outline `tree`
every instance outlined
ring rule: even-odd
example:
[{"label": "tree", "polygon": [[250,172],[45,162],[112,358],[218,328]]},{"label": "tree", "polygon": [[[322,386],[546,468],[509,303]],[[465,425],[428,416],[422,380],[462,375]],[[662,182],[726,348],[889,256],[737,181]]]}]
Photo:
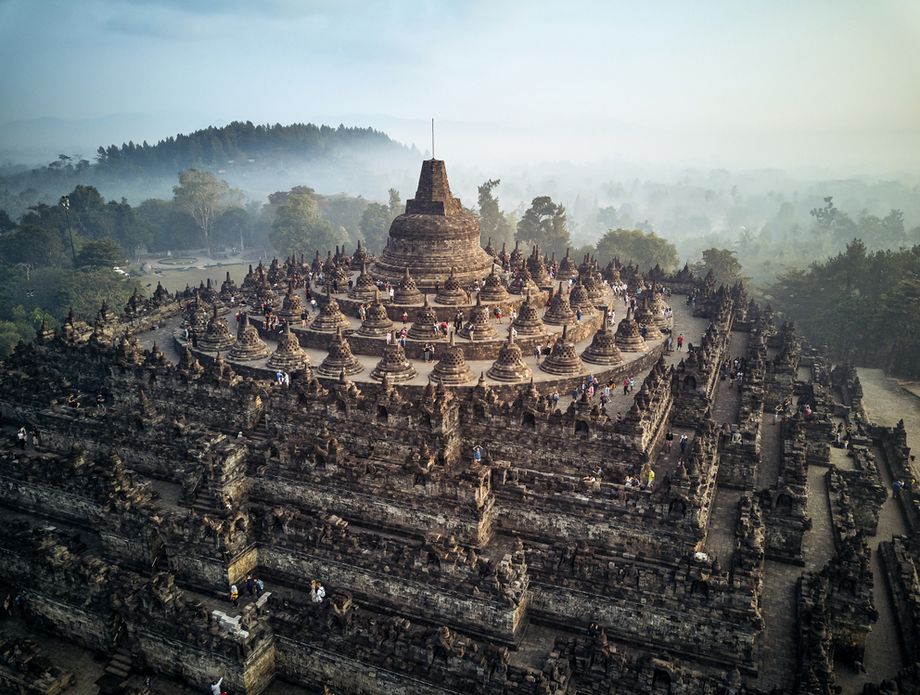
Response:
[{"label": "tree", "polygon": [[390,221],[403,212],[403,206],[398,189],[390,188],[388,191],[388,205],[390,217]]},{"label": "tree", "polygon": [[64,253],[59,238],[52,232],[42,227],[31,224],[27,224],[18,228],[14,233],[0,238],[0,254],[7,262],[27,264],[34,268],[58,264],[63,261]]},{"label": "tree", "polygon": [[246,244],[251,244],[251,236],[252,220],[249,213],[246,209],[234,206],[227,209],[214,221],[214,238],[216,242],[225,246],[244,248]]},{"label": "tree", "polygon": [[0,209],[0,234],[8,232],[13,230],[16,226],[15,222],[13,221],[5,210]]},{"label": "tree", "polygon": [[491,237],[495,249],[500,249],[502,244],[512,244],[514,239],[514,228],[507,217],[500,209],[498,201],[493,192],[500,184],[500,179],[490,179],[478,187],[479,214],[481,233],[480,244],[485,247]]},{"label": "tree", "polygon": [[810,213],[816,220],[817,232],[840,247],[857,235],[857,225],[848,215],[834,206],[832,195],[824,198],[825,207],[812,209]]},{"label": "tree", "polygon": [[191,216],[202,231],[206,243],[210,250],[210,235],[214,221],[237,197],[226,182],[219,179],[212,173],[195,169],[189,169],[179,173],[179,185],[173,188],[174,202]]},{"label": "tree", "polygon": [[365,209],[359,224],[359,228],[368,249],[373,252],[379,252],[386,245],[389,227],[391,223],[390,212],[388,206],[378,203],[370,203]]},{"label": "tree", "polygon": [[15,323],[7,321],[0,321],[0,359],[8,357],[13,351],[22,338]]},{"label": "tree", "polygon": [[596,244],[598,263],[606,264],[616,257],[623,263],[633,263],[644,271],[658,265],[667,272],[675,270],[679,259],[675,246],[652,232],[646,232],[636,229],[629,230],[620,228],[607,231]]},{"label": "tree", "polygon": [[121,247],[114,241],[110,239],[99,239],[85,242],[77,256],[75,265],[78,267],[106,267],[111,268],[119,263],[124,258]]},{"label": "tree", "polygon": [[189,214],[179,208],[173,201],[154,199],[149,199],[144,201],[136,208],[136,212],[142,224],[146,225],[150,230],[150,248],[157,251],[180,250],[195,248],[200,248],[204,240],[200,228]]},{"label": "tree", "polygon": [[731,285],[744,279],[742,275],[742,268],[733,251],[726,249],[709,248],[702,252],[702,261],[694,266],[693,271],[702,278],[711,271],[717,283]]},{"label": "tree", "polygon": [[269,239],[273,247],[281,254],[311,254],[316,250],[325,251],[345,242],[348,233],[342,228],[335,229],[330,222],[320,216],[315,200],[308,194],[291,194],[278,209]]},{"label": "tree", "polygon": [[564,206],[554,203],[549,196],[541,196],[533,199],[532,203],[519,222],[517,226],[516,240],[528,244],[538,244],[545,254],[553,253],[562,256],[571,243],[566,220],[566,214]]}]

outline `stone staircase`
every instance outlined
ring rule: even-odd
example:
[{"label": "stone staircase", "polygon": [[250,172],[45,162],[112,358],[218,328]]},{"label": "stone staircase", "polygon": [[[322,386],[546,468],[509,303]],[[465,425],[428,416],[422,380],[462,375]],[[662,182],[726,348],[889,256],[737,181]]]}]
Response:
[{"label": "stone staircase", "polygon": [[209,481],[201,484],[198,489],[194,499],[189,507],[201,515],[219,515],[224,514],[225,510],[221,500],[215,492],[211,483]]},{"label": "stone staircase", "polygon": [[95,682],[99,689],[99,695],[138,695],[149,695],[149,690],[145,685],[140,688],[130,686],[128,682],[133,668],[132,658],[128,650],[120,646],[111,656],[102,676]]}]

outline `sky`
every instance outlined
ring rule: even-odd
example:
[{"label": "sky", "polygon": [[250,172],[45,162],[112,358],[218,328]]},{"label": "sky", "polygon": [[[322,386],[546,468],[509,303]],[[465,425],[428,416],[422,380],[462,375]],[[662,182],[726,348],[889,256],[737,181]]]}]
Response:
[{"label": "sky", "polygon": [[423,150],[430,149],[430,117],[436,118],[436,155],[462,163],[625,160],[656,165],[809,168],[840,174],[918,172],[920,163],[920,2],[905,0],[626,2],[565,2],[311,0],[0,0],[0,147],[10,152],[42,142],[50,148],[120,140],[149,140],[233,120],[371,125]]}]

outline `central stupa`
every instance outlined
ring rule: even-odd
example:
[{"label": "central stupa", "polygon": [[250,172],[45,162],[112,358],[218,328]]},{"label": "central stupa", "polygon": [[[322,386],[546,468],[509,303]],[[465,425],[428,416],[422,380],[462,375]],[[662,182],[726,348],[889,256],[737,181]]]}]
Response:
[{"label": "central stupa", "polygon": [[454,279],[466,287],[489,273],[493,259],[480,247],[480,230],[478,220],[463,209],[459,199],[451,195],[444,161],[432,159],[423,162],[416,195],[406,203],[406,211],[394,219],[389,230],[389,239],[380,257],[370,270],[372,277],[397,284],[403,279],[407,268],[411,277],[422,291],[433,291],[449,277],[453,268]]}]

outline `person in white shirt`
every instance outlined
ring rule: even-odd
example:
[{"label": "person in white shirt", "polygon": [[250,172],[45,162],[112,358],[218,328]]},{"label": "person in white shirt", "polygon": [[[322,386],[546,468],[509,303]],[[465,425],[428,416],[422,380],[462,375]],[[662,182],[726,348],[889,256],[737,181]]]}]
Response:
[{"label": "person in white shirt", "polygon": [[311,600],[314,604],[320,604],[326,596],[325,590],[321,583],[317,580],[311,580],[311,590],[310,592]]}]

